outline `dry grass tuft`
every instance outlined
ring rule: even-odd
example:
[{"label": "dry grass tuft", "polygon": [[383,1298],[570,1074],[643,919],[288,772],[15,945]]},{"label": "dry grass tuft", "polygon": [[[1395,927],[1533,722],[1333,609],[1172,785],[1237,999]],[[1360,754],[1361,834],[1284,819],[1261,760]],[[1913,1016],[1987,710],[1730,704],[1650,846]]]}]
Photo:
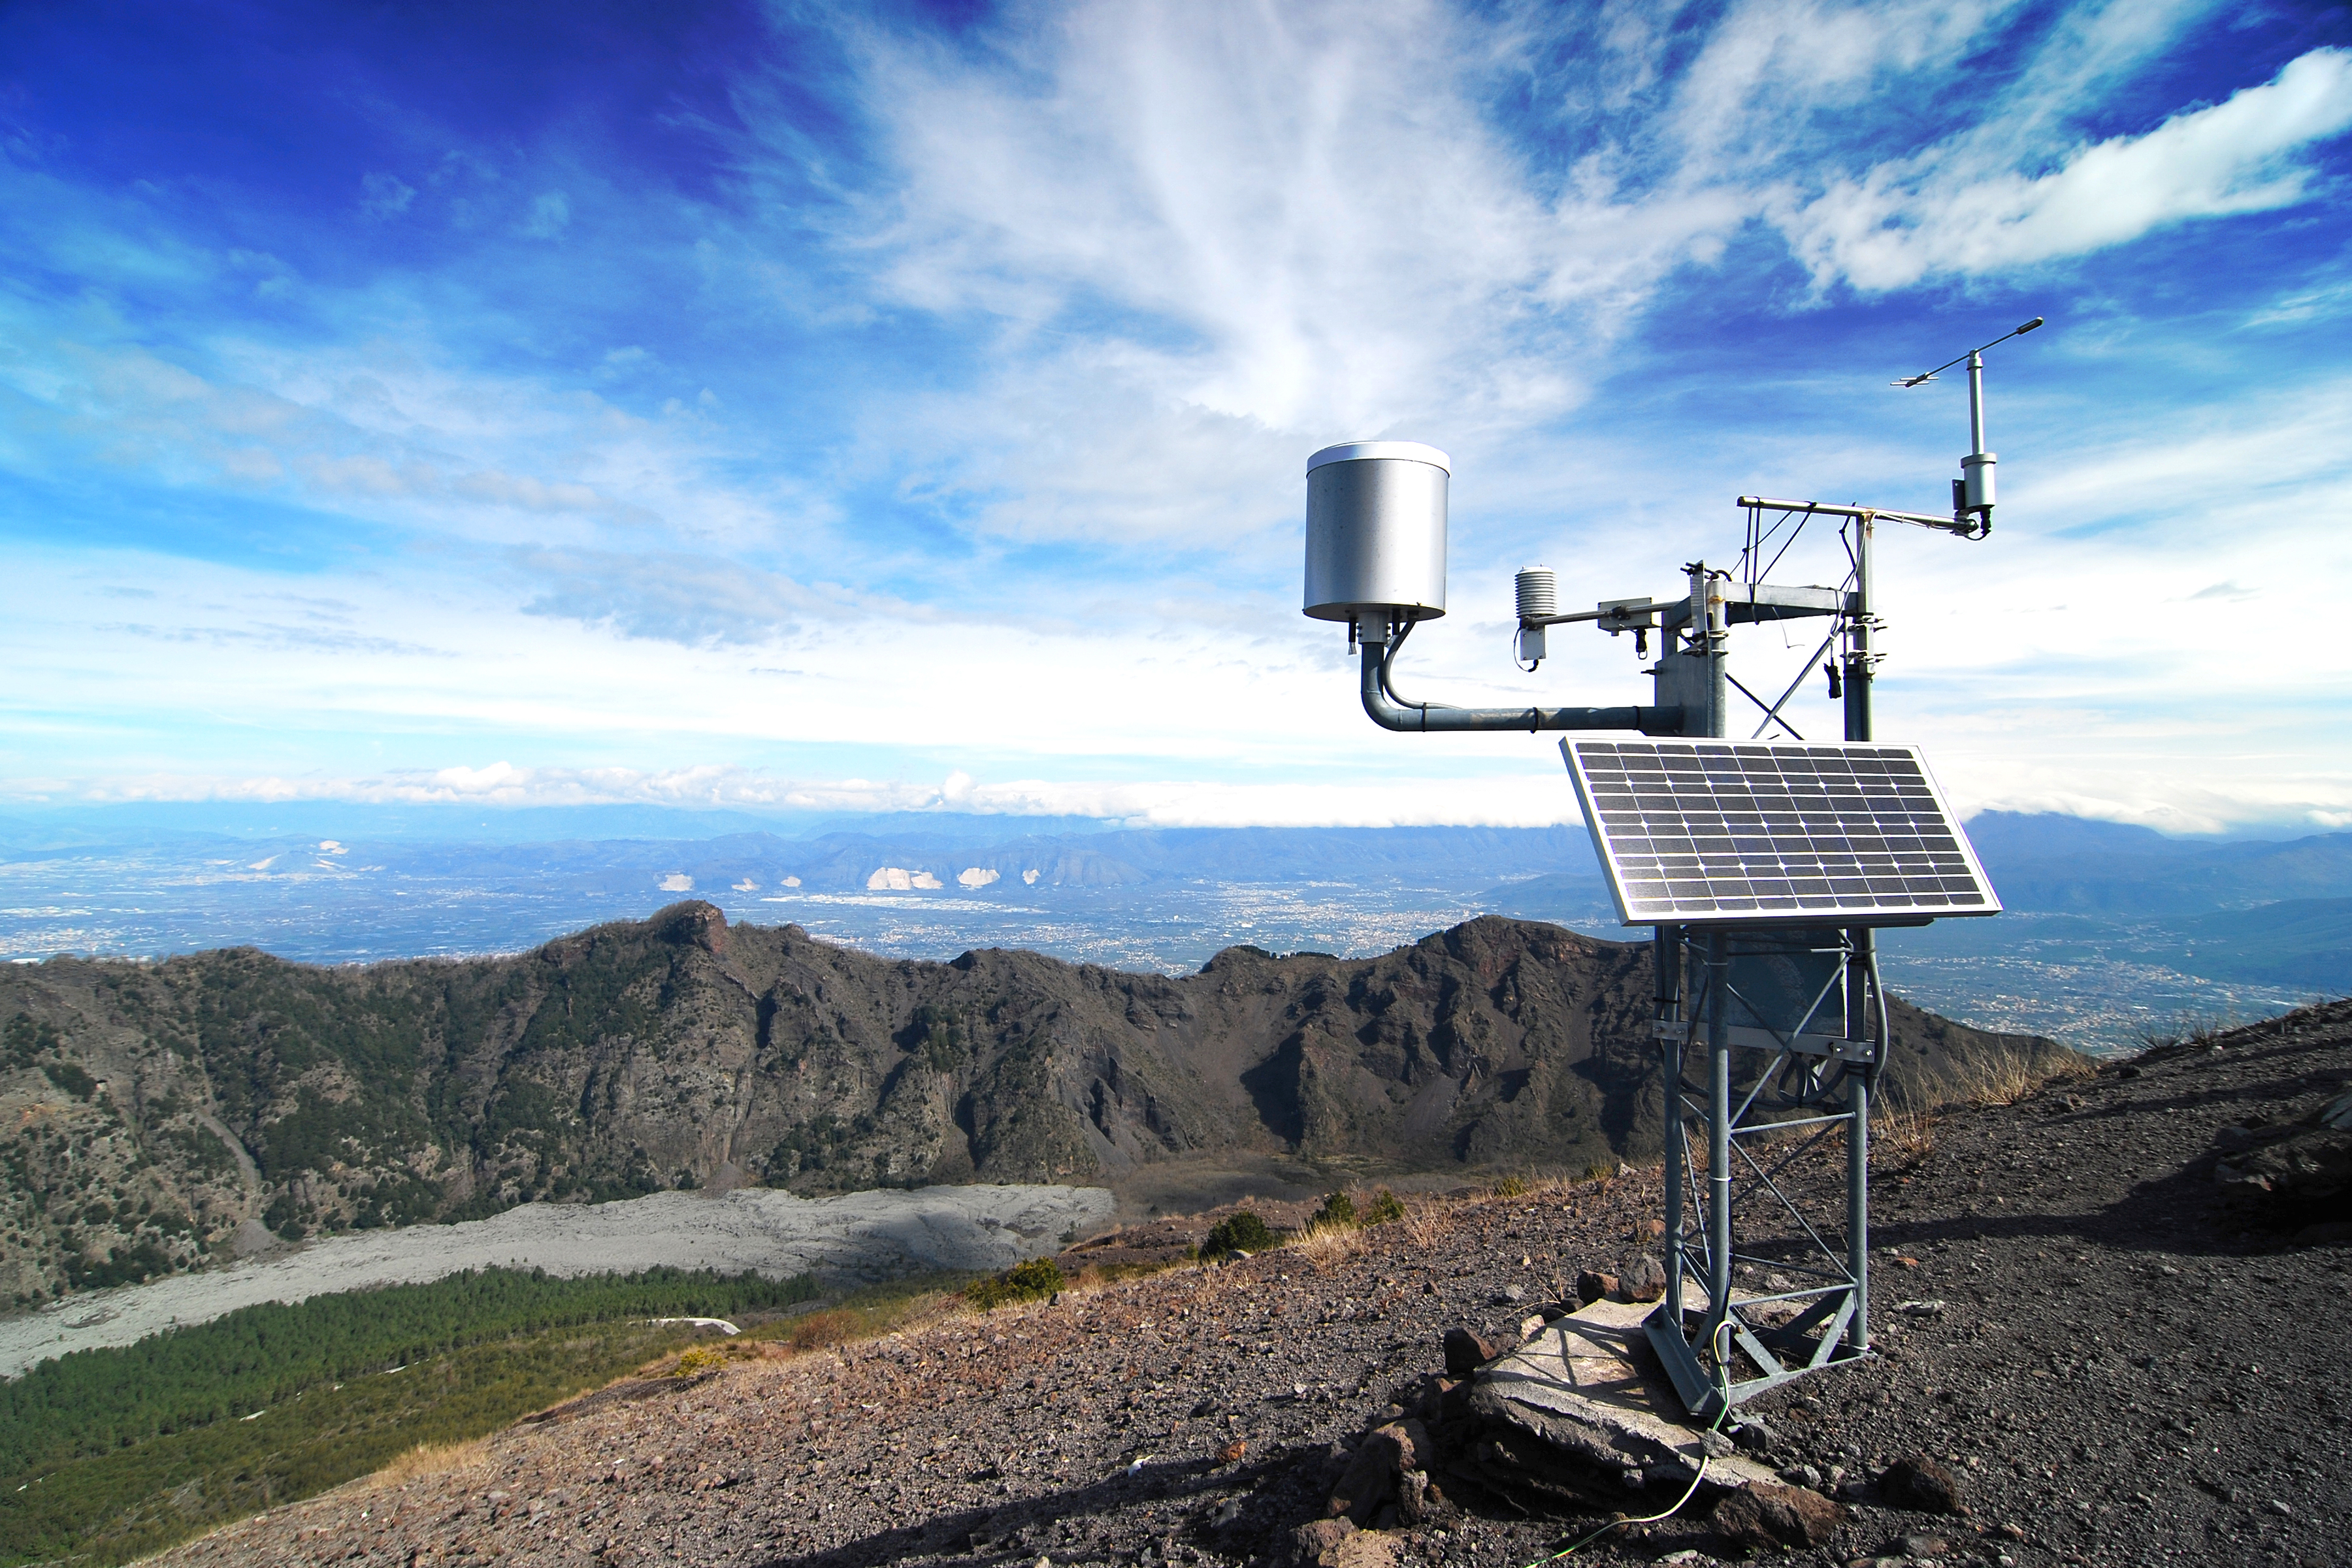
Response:
[{"label": "dry grass tuft", "polygon": [[2015,1052],[1973,1054],[1957,1060],[1937,1085],[1942,1099],[1960,1103],[1990,1106],[2011,1106],[2053,1083],[2076,1080],[2095,1073],[2096,1066],[2086,1058],[2070,1056],[2055,1064],[2041,1063]]},{"label": "dry grass tuft", "polygon": [[864,1336],[868,1327],[862,1314],[835,1307],[811,1312],[793,1320],[787,1333],[782,1337],[795,1350],[806,1351],[820,1349]]},{"label": "dry grass tuft", "polygon": [[2143,1047],[2148,1049],[2162,1049],[2182,1045],[2207,1046],[2242,1026],[2232,1015],[2185,1007],[2176,1016],[2169,1029],[2150,1028],[2140,1031],[2139,1036]]},{"label": "dry grass tuft", "polygon": [[1893,1164],[1902,1166],[1916,1163],[1933,1152],[1937,1142],[1936,1119],[1927,1111],[1902,1105],[1882,1102],[1872,1120],[1871,1152]]},{"label": "dry grass tuft", "polygon": [[371,1484],[382,1489],[435,1477],[483,1468],[489,1462],[489,1445],[487,1437],[461,1443],[420,1445],[400,1455],[369,1479]]},{"label": "dry grass tuft", "polygon": [[1453,1205],[1443,1200],[1423,1195],[1406,1200],[1402,1226],[1407,1240],[1415,1250],[1425,1253],[1437,1246],[1451,1228]]},{"label": "dry grass tuft", "polygon": [[1363,1251],[1366,1243],[1359,1227],[1346,1224],[1322,1224],[1309,1226],[1291,1245],[1291,1248],[1321,1268],[1334,1266]]}]

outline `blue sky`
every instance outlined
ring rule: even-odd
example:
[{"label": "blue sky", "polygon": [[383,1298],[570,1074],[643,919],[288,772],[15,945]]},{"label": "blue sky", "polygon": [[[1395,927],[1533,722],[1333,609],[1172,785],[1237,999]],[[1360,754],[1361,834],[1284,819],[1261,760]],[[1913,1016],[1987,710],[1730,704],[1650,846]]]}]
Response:
[{"label": "blue sky", "polygon": [[[1420,438],[1454,455],[1452,615],[1414,639],[1412,684],[1449,701],[1646,700],[1629,642],[1555,634],[1556,659],[1524,678],[1507,658],[1510,572],[1540,559],[1572,601],[1677,591],[1682,562],[1736,554],[1743,490],[1934,510],[1967,445],[1963,384],[1887,384],[2040,313],[2050,326],[1990,355],[1990,416],[2004,503],[1987,543],[1904,531],[1882,547],[1883,735],[1919,742],[1965,806],[2065,810],[2191,832],[2352,825],[2340,584],[2352,579],[2351,26],[2342,7],[2173,4],[1441,5],[1353,4],[887,7],[16,4],[0,11],[0,800],[349,799],[1070,812],[1164,822],[1551,822],[1575,810],[1548,740],[1387,736],[1361,718],[1340,631],[1297,612],[1304,458],[1335,439]],[[1743,674],[1778,688],[1811,648],[1760,632],[1735,648]],[[1818,690],[1795,722],[1835,729]]]}]

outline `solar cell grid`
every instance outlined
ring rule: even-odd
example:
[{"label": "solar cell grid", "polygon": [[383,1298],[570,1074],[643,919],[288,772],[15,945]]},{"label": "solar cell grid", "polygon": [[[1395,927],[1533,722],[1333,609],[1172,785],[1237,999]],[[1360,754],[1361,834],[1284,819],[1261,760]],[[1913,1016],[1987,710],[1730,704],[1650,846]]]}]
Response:
[{"label": "solar cell grid", "polygon": [[1998,912],[2000,904],[1959,828],[1914,748],[1885,745],[1653,741],[1569,741],[1561,747],[1625,923],[1783,921],[1869,922]]}]

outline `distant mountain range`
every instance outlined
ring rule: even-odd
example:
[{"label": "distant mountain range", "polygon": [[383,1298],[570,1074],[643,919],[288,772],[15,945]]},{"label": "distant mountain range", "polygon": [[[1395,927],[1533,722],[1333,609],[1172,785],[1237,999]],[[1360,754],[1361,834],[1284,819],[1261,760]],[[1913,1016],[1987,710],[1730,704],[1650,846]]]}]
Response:
[{"label": "distant mountain range", "polygon": [[[1290,882],[1323,878],[1483,885],[1550,901],[1606,900],[1588,837],[1581,827],[1132,828],[1085,819],[919,813],[793,819],[636,807],[547,808],[509,813],[307,804],[289,808],[118,808],[0,819],[0,862],[68,860],[106,849],[168,850],[188,858],[209,853],[248,865],[273,851],[289,858],[284,870],[348,871],[362,861],[397,869],[437,867],[459,852],[484,872],[585,874],[592,861],[622,881],[682,874],[720,889],[749,879],[768,889],[793,879],[809,889],[861,890],[892,867],[940,884],[898,890],[1010,894],[1015,888],[1118,886],[1169,879]],[[2176,839],[2139,827],[2058,816],[1987,812],[1969,821],[1969,834],[2009,908],[2021,912],[2147,916],[2202,914],[2290,900],[2352,898],[2352,832],[2283,839]],[[331,840],[344,853],[320,857],[317,846]],[[994,870],[993,882],[963,876]]]},{"label": "distant mountain range", "polygon": [[[2173,840],[2146,828],[2058,816],[1989,812],[1967,823],[1970,837],[2011,919],[1943,921],[1926,930],[1889,933],[1890,950],[1918,958],[1979,958],[2030,945],[2039,962],[2159,965],[2194,976],[2342,994],[2352,991],[2352,833],[2323,834],[2288,840]],[[1481,897],[1496,913],[1586,922],[1613,909],[1589,854],[1576,869],[1489,887]]]},{"label": "distant mountain range", "polygon": [[[507,835],[436,837],[291,835],[236,836],[123,823],[105,830],[83,821],[58,824],[0,819],[0,862],[69,861],[106,848],[166,849],[184,858],[211,855],[259,871],[273,854],[284,859],[270,871],[349,873],[366,864],[394,871],[438,870],[459,854],[480,874],[603,874],[626,886],[681,875],[714,890],[749,880],[759,889],[950,891],[1002,897],[1038,887],[1112,887],[1162,880],[1295,882],[1320,879],[1412,880],[1452,885],[1533,873],[1571,861],[1589,868],[1599,887],[1587,836],[1581,828],[1122,828],[1096,826],[1041,832],[1035,818],[899,815],[786,837],[764,829],[692,837],[578,837],[551,831],[568,826],[552,814],[540,814],[545,837],[519,841]],[[893,889],[885,872],[904,871],[909,886]],[[672,829],[700,825],[673,813]]]}]

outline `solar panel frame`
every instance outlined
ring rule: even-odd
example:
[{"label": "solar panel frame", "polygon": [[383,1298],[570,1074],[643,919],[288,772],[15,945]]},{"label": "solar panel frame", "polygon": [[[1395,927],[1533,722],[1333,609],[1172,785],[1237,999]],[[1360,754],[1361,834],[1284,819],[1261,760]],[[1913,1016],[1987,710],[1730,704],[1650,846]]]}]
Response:
[{"label": "solar panel frame", "polygon": [[1870,742],[1838,743],[1698,740],[1570,739],[1560,747],[1622,923],[1885,925],[2000,913],[2002,905],[1916,747]]}]

